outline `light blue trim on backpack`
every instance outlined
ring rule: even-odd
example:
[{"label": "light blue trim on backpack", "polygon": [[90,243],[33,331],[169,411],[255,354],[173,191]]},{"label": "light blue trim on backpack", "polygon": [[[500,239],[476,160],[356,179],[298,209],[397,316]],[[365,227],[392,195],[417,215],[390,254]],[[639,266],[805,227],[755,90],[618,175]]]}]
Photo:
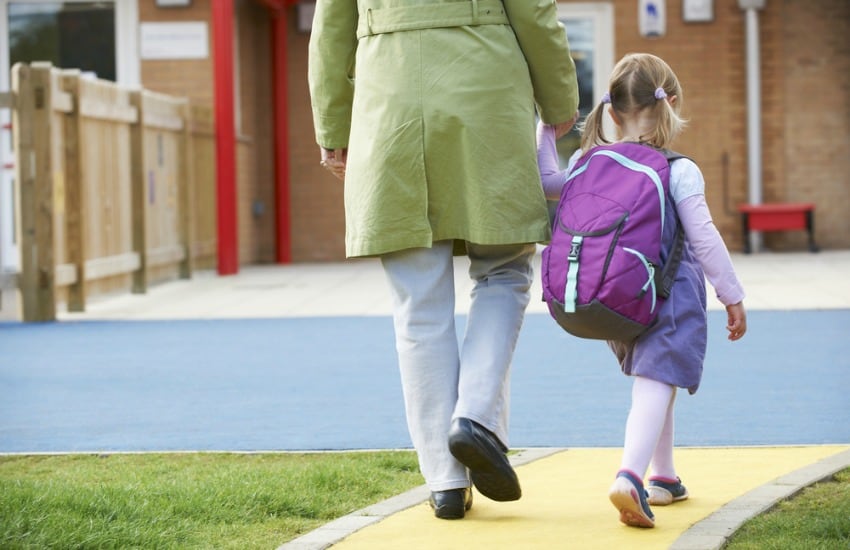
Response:
[{"label": "light blue trim on backpack", "polygon": [[661,232],[663,236],[666,206],[665,195],[663,185],[658,174],[654,169],[650,167],[635,161],[617,152],[606,149],[602,149],[593,153],[589,159],[580,167],[574,171],[567,177],[566,183],[586,170],[592,158],[598,155],[604,155],[614,160],[626,168],[634,171],[643,173],[649,177],[653,182],[657,189],[661,211]]},{"label": "light blue trim on backpack", "polygon": [[571,247],[568,256],[568,270],[564,298],[564,312],[572,313],[576,311],[577,293],[577,282],[579,271],[579,256],[583,239],[584,237],[580,235],[574,235],[571,241]]},{"label": "light blue trim on backpack", "polygon": [[641,289],[642,293],[646,293],[647,289],[651,288],[652,301],[651,312],[654,312],[656,305],[655,267],[651,264],[641,252],[627,247],[623,247],[624,251],[634,254],[641,262],[647,270],[648,279]]}]

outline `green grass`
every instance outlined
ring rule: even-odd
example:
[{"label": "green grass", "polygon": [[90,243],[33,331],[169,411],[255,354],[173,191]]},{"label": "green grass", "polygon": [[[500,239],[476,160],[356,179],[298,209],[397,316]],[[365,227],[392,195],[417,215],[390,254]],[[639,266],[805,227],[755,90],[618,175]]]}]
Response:
[{"label": "green grass", "polygon": [[[422,484],[413,451],[281,454],[235,454],[223,453],[12,456],[0,457],[0,549],[124,549],[128,548],[185,549],[272,549],[331,520]],[[734,550],[809,549],[813,550],[850,549],[850,468],[837,474],[833,480],[813,485],[769,512],[748,522],[733,536],[727,548]]]},{"label": "green grass", "polygon": [[734,534],[726,548],[728,550],[850,550],[850,469],[846,469],[835,475],[833,479],[816,484],[806,488],[793,498],[782,502],[772,510],[749,521],[740,530]]},{"label": "green grass", "polygon": [[0,548],[77,549],[174,548],[271,549],[329,521],[423,483],[413,452],[371,452],[367,453],[303,454],[224,454],[218,453],[117,455],[13,456],[0,457]]}]

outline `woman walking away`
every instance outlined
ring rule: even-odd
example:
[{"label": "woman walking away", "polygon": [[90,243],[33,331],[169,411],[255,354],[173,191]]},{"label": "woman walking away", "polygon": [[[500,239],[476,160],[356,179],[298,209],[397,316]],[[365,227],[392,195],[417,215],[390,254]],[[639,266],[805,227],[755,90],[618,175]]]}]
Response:
[{"label": "woman walking away", "polygon": [[[733,341],[740,339],[747,330],[743,288],[736,275],[727,249],[713,222],[705,198],[705,183],[699,167],[688,158],[678,158],[670,163],[670,195],[675,207],[666,209],[670,222],[662,240],[664,256],[669,255],[677,223],[682,225],[687,243],[669,298],[661,307],[657,323],[631,342],[609,341],[624,373],[634,377],[631,408],[626,422],[624,449],[621,465],[609,492],[609,498],[620,514],[620,521],[630,526],[654,527],[655,521],[650,505],[668,505],[688,498],[688,492],[679,477],[673,461],[674,431],[674,402],[677,388],[686,388],[691,395],[697,391],[702,375],[707,336],[706,292],[704,282],[706,276],[726,309],[728,338]],[[666,150],[685,124],[680,114],[682,103],[682,90],[676,75],[662,59],[649,54],[629,54],[617,63],[610,78],[609,90],[583,123],[581,149],[571,158],[566,171],[558,170],[555,141],[563,133],[542,123],[538,127],[538,159],[544,188],[548,197],[557,199],[573,165],[595,147],[611,143],[603,133],[602,118],[606,108],[615,122],[618,142],[633,142]],[[650,474],[646,490],[643,479],[649,469]]]},{"label": "woman walking away", "polygon": [[[529,299],[535,243],[549,239],[548,218],[535,158],[535,115],[552,124],[574,120],[578,102],[575,68],[554,1],[547,0],[317,0],[309,51],[309,78],[315,130],[324,165],[344,179],[347,257],[379,256],[392,292],[395,338],[408,426],[436,518],[462,519],[471,505],[471,484],[483,495],[497,501],[517,500],[522,495],[518,479],[508,460],[509,372],[515,345]],[[461,250],[469,257],[473,287],[465,334],[460,345],[456,336],[453,252]]]}]

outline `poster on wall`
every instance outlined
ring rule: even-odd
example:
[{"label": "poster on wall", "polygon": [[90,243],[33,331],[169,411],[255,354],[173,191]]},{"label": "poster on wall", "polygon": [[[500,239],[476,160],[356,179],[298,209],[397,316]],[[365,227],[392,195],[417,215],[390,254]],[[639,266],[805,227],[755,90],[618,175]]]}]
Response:
[{"label": "poster on wall", "polygon": [[714,20],[713,0],[683,0],[682,9],[682,15],[683,21],[691,23],[706,22],[710,22]]},{"label": "poster on wall", "polygon": [[639,28],[640,35],[648,38],[663,37],[666,31],[666,5],[665,0],[639,0],[638,5],[639,12],[638,16]]},{"label": "poster on wall", "polygon": [[209,46],[208,27],[206,22],[165,22],[163,23],[141,23],[140,28],[140,56],[142,60],[187,59],[206,59],[209,55]]}]

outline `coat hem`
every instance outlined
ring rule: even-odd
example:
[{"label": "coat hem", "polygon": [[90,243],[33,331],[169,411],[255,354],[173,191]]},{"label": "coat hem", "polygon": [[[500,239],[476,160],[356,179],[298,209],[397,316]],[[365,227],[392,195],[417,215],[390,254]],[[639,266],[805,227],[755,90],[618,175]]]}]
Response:
[{"label": "coat hem", "polygon": [[449,240],[457,240],[471,242],[482,245],[498,245],[524,243],[542,243],[550,239],[548,224],[544,230],[532,230],[520,233],[514,232],[496,235],[489,233],[485,235],[478,233],[443,235],[433,235],[427,238],[411,238],[384,240],[362,240],[346,239],[346,257],[351,258],[375,256],[412,248],[430,248],[434,242]]}]

